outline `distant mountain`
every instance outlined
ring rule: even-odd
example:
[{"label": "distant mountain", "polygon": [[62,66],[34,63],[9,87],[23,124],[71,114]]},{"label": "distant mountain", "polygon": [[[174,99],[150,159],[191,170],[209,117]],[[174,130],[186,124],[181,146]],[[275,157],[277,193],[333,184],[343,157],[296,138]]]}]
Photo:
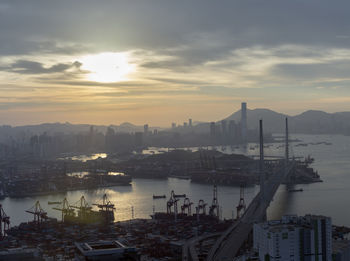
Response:
[{"label": "distant mountain", "polygon": [[[267,109],[257,109],[251,110],[247,109],[248,129],[257,129],[258,125],[259,119],[263,119],[264,123],[264,130],[268,132],[279,133],[284,132],[284,121],[287,116],[289,120],[290,131],[295,133],[316,134],[341,134],[350,135],[350,112],[346,112],[328,113],[321,111],[310,110],[295,116],[291,116],[283,114]],[[241,118],[241,111],[239,110],[228,117],[224,120],[235,120],[236,123],[239,123]]]},{"label": "distant mountain", "polygon": [[[14,127],[6,125],[0,126],[0,141],[7,140],[12,137],[13,138],[17,138],[24,139],[36,134],[38,135],[42,134],[46,132],[48,135],[63,134],[76,134],[85,132],[89,132],[92,126],[95,131],[105,133],[108,127],[112,127],[117,132],[134,132],[143,131],[144,126],[139,126],[131,124],[126,122],[119,125],[112,125],[108,126],[102,125],[78,124],[64,123],[46,123],[35,125],[16,126]],[[150,127],[149,130],[151,131],[158,127]]]},{"label": "distant mountain", "polygon": [[291,131],[299,133],[325,134],[343,134],[350,135],[350,112],[327,113],[322,111],[309,110],[299,115],[295,116],[291,118]]},{"label": "distant mountain", "polygon": [[[257,109],[251,110],[247,109],[247,122],[249,129],[257,129],[258,127],[258,123],[260,119],[263,119],[264,125],[264,130],[268,132],[277,132],[272,130],[278,130],[278,131],[284,128],[284,119],[290,116],[288,116],[284,114],[278,113],[268,109]],[[230,116],[225,119],[225,120],[230,121],[228,120],[233,120],[237,123],[239,123],[241,119],[241,111],[237,111]]]}]

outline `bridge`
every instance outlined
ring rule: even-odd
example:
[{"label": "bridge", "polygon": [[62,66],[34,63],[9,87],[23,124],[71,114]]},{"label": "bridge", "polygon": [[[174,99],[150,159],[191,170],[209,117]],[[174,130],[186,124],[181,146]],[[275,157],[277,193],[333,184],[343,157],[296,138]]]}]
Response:
[{"label": "bridge", "polygon": [[286,130],[285,161],[282,161],[277,167],[266,181],[264,169],[264,160],[263,131],[262,120],[260,120],[260,191],[252,201],[242,217],[232,224],[217,240],[209,252],[207,258],[208,261],[214,261],[233,260],[236,255],[251,231],[252,231],[254,223],[266,220],[266,211],[276,192],[280,184],[285,181],[293,168],[295,164],[293,161],[289,161],[288,127],[288,121],[286,118]]}]

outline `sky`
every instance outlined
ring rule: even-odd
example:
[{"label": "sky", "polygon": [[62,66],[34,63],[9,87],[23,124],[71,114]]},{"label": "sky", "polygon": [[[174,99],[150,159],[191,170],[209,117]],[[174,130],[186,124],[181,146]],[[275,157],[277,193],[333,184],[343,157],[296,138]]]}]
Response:
[{"label": "sky", "polygon": [[163,126],[170,126],[171,122],[181,123],[191,118],[195,121],[217,121],[240,109],[241,101],[246,101],[249,108],[266,108],[293,115],[312,109],[330,112],[350,111],[350,30],[349,1],[299,0],[288,1],[274,0],[265,1],[239,0],[124,0],[62,0],[58,1],[36,0],[0,0],[0,124],[21,125],[48,122],[63,122],[97,124],[118,124],[125,122]]}]

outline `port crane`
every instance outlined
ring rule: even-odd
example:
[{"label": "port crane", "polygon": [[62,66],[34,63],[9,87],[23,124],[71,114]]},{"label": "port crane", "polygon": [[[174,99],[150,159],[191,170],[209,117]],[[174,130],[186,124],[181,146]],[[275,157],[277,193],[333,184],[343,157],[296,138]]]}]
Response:
[{"label": "port crane", "polygon": [[181,210],[182,214],[185,214],[186,212],[187,209],[187,215],[190,216],[191,216],[191,206],[193,203],[194,202],[190,202],[189,198],[185,198],[184,201],[183,205],[181,206]]},{"label": "port crane", "polygon": [[55,207],[52,209],[57,210],[62,212],[62,222],[65,222],[65,218],[68,217],[75,217],[75,213],[74,209],[71,208],[69,204],[67,199],[65,197],[62,203],[62,207],[60,208]]},{"label": "port crane", "polygon": [[104,194],[102,200],[102,204],[94,203],[93,205],[97,206],[99,208],[99,212],[102,213],[105,218],[107,223],[114,221],[114,210],[116,209],[114,204],[108,199],[107,194]]},{"label": "port crane", "polygon": [[38,224],[38,225],[42,223],[43,221],[48,219],[47,212],[44,211],[41,206],[39,201],[36,201],[36,203],[30,209],[26,210],[26,212],[34,215],[34,223]]},{"label": "port crane", "polygon": [[87,218],[90,213],[92,209],[92,208],[87,202],[84,196],[83,196],[73,205],[69,205],[70,208],[74,208],[79,210],[78,214],[79,218],[83,219]]},{"label": "port crane", "polygon": [[213,192],[213,197],[212,204],[209,209],[209,215],[218,217],[219,219],[219,206],[217,196],[217,187],[214,183]]},{"label": "port crane", "polygon": [[5,212],[1,204],[0,205],[0,240],[3,240],[5,238],[6,232],[10,227],[10,218]]},{"label": "port crane", "polygon": [[207,203],[204,202],[204,200],[200,199],[197,207],[196,208],[197,215],[201,214],[206,215],[206,209]]},{"label": "port crane", "polygon": [[236,207],[237,213],[236,220],[240,219],[243,214],[246,210],[246,206],[244,198],[244,186],[245,185],[241,184],[240,189],[240,198],[238,206]]},{"label": "port crane", "polygon": [[167,202],[167,213],[170,214],[172,213],[172,208],[174,208],[174,212],[176,216],[177,213],[177,202],[180,200],[176,198],[175,195],[174,191],[172,189],[170,198]]}]

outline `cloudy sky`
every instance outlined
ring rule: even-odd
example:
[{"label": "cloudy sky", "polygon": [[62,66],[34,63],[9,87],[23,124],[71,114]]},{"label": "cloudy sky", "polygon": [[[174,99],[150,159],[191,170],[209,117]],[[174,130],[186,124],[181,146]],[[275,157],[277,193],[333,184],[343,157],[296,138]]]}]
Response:
[{"label": "cloudy sky", "polygon": [[167,0],[69,0],[52,1],[42,0],[0,0],[0,124],[20,125],[47,122],[62,122],[104,124],[116,124],[127,121],[139,124],[149,123],[153,125],[169,126],[171,122],[182,122],[190,118],[201,121],[219,120],[238,110],[241,101],[247,101],[249,108],[268,108],[293,115],[309,109],[316,109],[331,112],[350,110],[350,1],[296,0],[291,1],[271,0],[267,1],[235,0]]}]

